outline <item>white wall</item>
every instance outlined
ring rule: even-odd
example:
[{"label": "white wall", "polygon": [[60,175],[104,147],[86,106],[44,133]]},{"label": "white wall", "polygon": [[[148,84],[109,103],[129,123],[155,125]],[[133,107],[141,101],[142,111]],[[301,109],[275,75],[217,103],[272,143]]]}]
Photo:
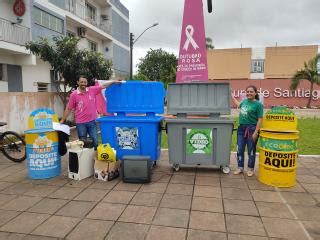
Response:
[{"label": "white wall", "polygon": [[[16,22],[17,18],[13,11],[13,5],[15,1],[11,0],[0,0],[0,14],[1,18],[6,19],[12,22]],[[26,9],[25,14],[20,18],[24,20],[22,22],[20,25],[24,26],[29,27],[31,26],[30,11],[30,9],[29,4],[31,0],[24,0],[25,5]]]},{"label": "white wall", "polygon": [[[261,59],[265,60],[265,48],[252,48],[251,60],[256,59]],[[264,79],[264,73],[250,73],[250,79]]]},{"label": "white wall", "polygon": [[46,63],[39,59],[37,59],[37,65],[35,66],[22,66],[23,91],[26,92],[37,92],[37,82],[47,83],[51,83],[50,76],[50,72],[51,66],[47,63]]}]

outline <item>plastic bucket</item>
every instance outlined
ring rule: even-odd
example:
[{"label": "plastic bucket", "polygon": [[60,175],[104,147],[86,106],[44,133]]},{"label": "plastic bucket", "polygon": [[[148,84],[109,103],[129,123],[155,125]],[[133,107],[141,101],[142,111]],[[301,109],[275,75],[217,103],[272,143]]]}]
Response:
[{"label": "plastic bucket", "polygon": [[277,187],[293,187],[296,183],[296,174],[298,155],[298,146],[297,141],[299,137],[298,132],[285,133],[283,132],[275,132],[261,131],[260,136],[260,144],[259,167],[259,181],[265,184]]},{"label": "plastic bucket", "polygon": [[61,158],[58,152],[58,136],[57,132],[51,129],[35,129],[31,130],[25,131],[26,144],[27,160],[28,176],[32,179],[43,179],[55,177],[60,175],[61,171]]}]

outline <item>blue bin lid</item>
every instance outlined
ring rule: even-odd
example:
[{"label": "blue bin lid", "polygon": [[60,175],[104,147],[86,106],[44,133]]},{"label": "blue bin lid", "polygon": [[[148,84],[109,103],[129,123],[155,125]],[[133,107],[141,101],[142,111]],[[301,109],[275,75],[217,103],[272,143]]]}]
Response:
[{"label": "blue bin lid", "polygon": [[105,94],[107,101],[107,108],[109,113],[156,113],[160,114],[164,113],[164,103],[165,91],[164,86],[162,82],[133,81],[128,81],[121,84],[114,84],[105,90]]}]

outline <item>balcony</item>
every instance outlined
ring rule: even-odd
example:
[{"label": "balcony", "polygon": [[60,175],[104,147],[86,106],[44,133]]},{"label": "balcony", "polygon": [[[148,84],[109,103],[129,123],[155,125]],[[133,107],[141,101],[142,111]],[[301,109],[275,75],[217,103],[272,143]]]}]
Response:
[{"label": "balcony", "polygon": [[13,23],[5,19],[0,18],[0,41],[2,41],[15,44],[17,45],[24,46],[26,42],[30,41],[31,40],[30,33],[30,28],[25,27],[17,24],[13,24]]},{"label": "balcony", "polygon": [[[106,21],[111,21],[108,19],[104,20],[107,17],[105,17],[106,15],[105,14],[93,16],[88,14],[88,10],[86,5],[78,1],[70,0],[68,0],[66,6],[66,10],[72,13],[78,17],[84,20],[94,26],[109,34],[111,34],[111,24],[107,24]],[[102,21],[97,21],[98,18],[103,19]]]}]

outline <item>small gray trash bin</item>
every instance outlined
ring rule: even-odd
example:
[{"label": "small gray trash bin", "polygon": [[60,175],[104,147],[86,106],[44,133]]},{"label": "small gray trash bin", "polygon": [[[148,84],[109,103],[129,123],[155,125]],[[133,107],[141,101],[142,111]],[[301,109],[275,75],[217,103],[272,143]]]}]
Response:
[{"label": "small gray trash bin", "polygon": [[182,84],[169,84],[167,92],[168,105],[167,106],[167,113],[174,117],[166,117],[167,131],[168,135],[169,157],[169,161],[177,172],[181,165],[215,165],[221,168],[224,173],[230,173],[229,165],[230,161],[231,140],[233,129],[233,120],[220,117],[221,114],[230,114],[230,92],[229,83],[186,83]]}]

